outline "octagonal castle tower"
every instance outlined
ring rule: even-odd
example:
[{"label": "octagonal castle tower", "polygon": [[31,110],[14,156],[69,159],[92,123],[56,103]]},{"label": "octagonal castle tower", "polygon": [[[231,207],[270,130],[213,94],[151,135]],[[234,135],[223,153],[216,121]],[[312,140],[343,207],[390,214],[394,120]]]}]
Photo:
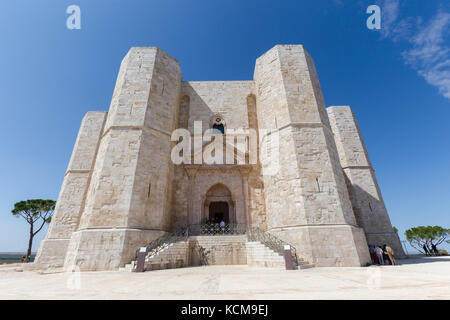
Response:
[{"label": "octagonal castle tower", "polygon": [[[355,116],[349,107],[331,107],[326,109],[313,61],[302,45],[277,45],[257,59],[253,81],[219,81],[189,82],[183,81],[178,61],[156,47],[131,48],[122,62],[108,112],[88,112],[83,120],[57,202],[57,206],[46,239],[41,243],[35,264],[47,267],[79,268],[83,270],[115,270],[133,259],[138,248],[163,235],[178,228],[200,223],[212,217],[247,226],[258,227],[295,246],[300,257],[319,266],[360,266],[369,263],[368,244],[389,244],[400,257],[404,254],[397,235],[393,231]],[[174,129],[183,128],[193,135],[200,120],[200,131],[221,127],[225,137],[233,129],[256,130],[258,137],[257,149],[265,142],[264,151],[276,156],[276,169],[263,163],[249,163],[249,151],[244,152],[244,161],[223,164],[187,163],[175,165],[170,158],[175,142],[170,138]],[[265,143],[269,136],[277,136],[279,143]],[[194,153],[204,151],[209,145],[200,141],[200,151],[194,148]]]}]

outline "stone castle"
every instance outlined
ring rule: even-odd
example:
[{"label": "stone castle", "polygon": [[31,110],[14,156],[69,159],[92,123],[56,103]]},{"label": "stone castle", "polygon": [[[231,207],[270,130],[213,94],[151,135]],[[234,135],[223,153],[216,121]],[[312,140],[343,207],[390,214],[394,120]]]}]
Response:
[{"label": "stone castle", "polygon": [[[180,228],[203,223],[207,220],[222,220],[227,223],[255,226],[295,247],[299,256],[317,266],[362,266],[370,262],[367,244],[389,244],[399,257],[404,255],[399,239],[392,227],[355,115],[348,106],[326,107],[313,61],[302,45],[277,45],[257,59],[253,81],[183,81],[179,62],[157,47],[132,48],[123,59],[108,112],[88,112],[84,117],[63,182],[52,221],[46,239],[41,243],[35,264],[51,267],[77,266],[82,270],[116,270],[135,258],[136,250],[161,236]],[[170,156],[176,143],[171,136],[175,129],[184,128],[194,135],[194,123],[201,120],[200,132],[214,127],[216,134],[226,135],[234,129],[253,129],[256,133],[264,131],[264,136],[277,135],[279,144],[266,143],[265,150],[278,160],[275,172],[265,164],[244,161],[222,164],[208,164],[191,161],[176,165]],[[243,160],[249,160],[249,149],[243,151]],[[200,152],[209,145],[200,141]],[[259,136],[257,148],[261,148],[263,137]]]}]

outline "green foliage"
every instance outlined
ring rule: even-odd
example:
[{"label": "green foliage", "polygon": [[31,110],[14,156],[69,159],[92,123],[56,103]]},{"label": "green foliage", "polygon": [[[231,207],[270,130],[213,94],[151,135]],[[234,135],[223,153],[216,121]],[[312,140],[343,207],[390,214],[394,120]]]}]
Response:
[{"label": "green foliage", "polygon": [[437,246],[443,242],[450,233],[450,229],[447,229],[440,226],[418,226],[405,231],[406,240],[407,239],[411,246],[424,253],[423,246],[425,245],[430,252],[433,244]]},{"label": "green foliage", "polygon": [[33,199],[15,203],[13,210],[11,212],[14,216],[18,217],[22,217],[30,225],[29,240],[28,251],[27,255],[30,255],[34,236],[42,229],[45,224],[50,222],[55,208],[56,202],[53,200]]},{"label": "green foliage", "polygon": [[52,200],[34,199],[32,200],[21,201],[14,204],[14,209],[11,211],[14,216],[21,217],[27,220],[28,223],[34,222],[41,218],[41,219],[46,220],[50,219],[55,207],[56,202]]},{"label": "green foliage", "polygon": [[446,256],[448,255],[448,252],[446,250],[440,249],[439,251],[438,249],[439,255]]},{"label": "green foliage", "polygon": [[393,227],[393,231],[398,234],[398,230],[394,225]]}]

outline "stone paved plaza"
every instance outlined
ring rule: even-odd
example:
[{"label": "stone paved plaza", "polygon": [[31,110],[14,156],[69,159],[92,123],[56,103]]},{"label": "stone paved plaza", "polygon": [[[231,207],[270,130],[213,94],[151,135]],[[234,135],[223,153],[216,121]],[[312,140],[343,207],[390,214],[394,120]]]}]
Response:
[{"label": "stone paved plaza", "polygon": [[[402,264],[398,266],[369,267],[315,268],[303,270],[290,271],[242,266],[214,266],[173,269],[140,273],[109,271],[80,273],[81,289],[76,289],[77,277],[66,272],[42,273],[31,271],[18,272],[20,265],[0,266],[0,299],[183,299],[450,299],[450,257],[416,257],[398,261]],[[377,288],[377,279],[381,280]]]}]

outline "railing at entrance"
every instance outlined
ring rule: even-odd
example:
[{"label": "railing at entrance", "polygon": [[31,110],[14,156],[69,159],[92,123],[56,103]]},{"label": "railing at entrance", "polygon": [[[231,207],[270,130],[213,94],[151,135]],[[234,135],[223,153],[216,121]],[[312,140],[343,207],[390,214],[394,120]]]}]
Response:
[{"label": "railing at entrance", "polygon": [[198,235],[196,236],[208,235],[212,236],[217,235],[242,235],[246,234],[249,241],[259,241],[274,251],[284,256],[285,246],[289,244],[292,258],[295,264],[298,264],[298,259],[295,247],[271,234],[256,227],[252,227],[248,228],[246,224],[226,224],[222,227],[218,224],[196,224],[188,226],[189,235]]},{"label": "railing at entrance", "polygon": [[282,255],[284,254],[285,246],[289,245],[291,253],[292,258],[294,263],[298,265],[298,259],[295,247],[280,239],[268,232],[260,229],[256,227],[249,227],[247,234],[249,241],[258,241],[262,243],[274,251]]},{"label": "railing at entrance", "polygon": [[[156,254],[161,247],[170,245],[171,244],[180,241],[185,241],[189,238],[189,233],[187,229],[186,228],[182,228],[177,231],[169,233],[166,234],[150,242],[146,247],[146,251],[147,255],[151,255]],[[136,252],[136,259],[137,259],[140,248]]]},{"label": "railing at entrance", "polygon": [[[194,224],[182,228],[175,232],[168,233],[150,242],[146,247],[147,255],[154,255],[163,248],[168,246],[173,243],[180,241],[186,241],[191,236],[242,235],[247,235],[248,241],[257,241],[283,256],[286,245],[289,245],[293,262],[298,266],[299,261],[296,252],[296,248],[266,231],[264,231],[256,227],[249,227],[245,224],[226,224],[222,226],[218,224]],[[138,255],[139,249],[136,253],[136,260]]]},{"label": "railing at entrance", "polygon": [[192,224],[188,228],[189,235],[195,236],[220,235],[242,235],[246,234],[247,228],[245,224],[226,224],[222,226],[218,224]]}]

